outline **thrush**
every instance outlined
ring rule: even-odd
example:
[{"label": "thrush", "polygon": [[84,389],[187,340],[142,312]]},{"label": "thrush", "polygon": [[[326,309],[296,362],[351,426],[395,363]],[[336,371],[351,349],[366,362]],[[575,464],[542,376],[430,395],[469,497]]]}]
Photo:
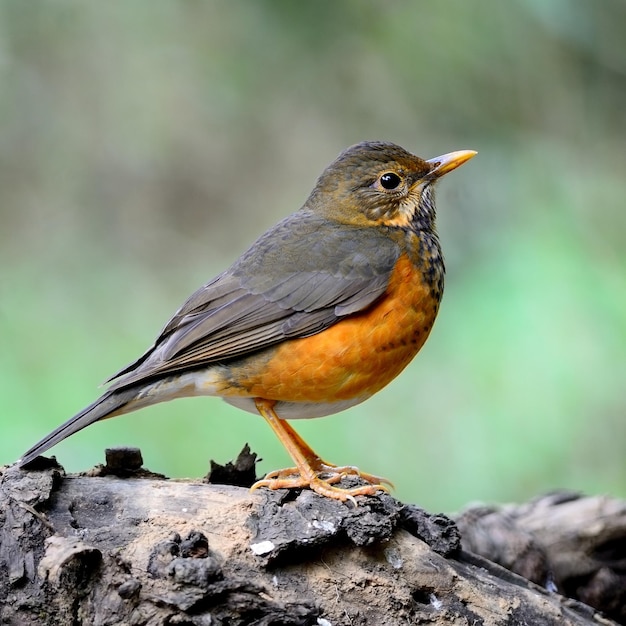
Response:
[{"label": "thrush", "polygon": [[[437,315],[444,288],[444,262],[436,229],[435,182],[477,154],[467,149],[424,160],[389,142],[363,142],[347,149],[322,172],[305,204],[265,233],[227,269],[196,291],[176,312],[147,352],[109,379],[110,386],[102,396],[29,449],[18,462],[22,467],[52,446],[94,422],[175,398],[204,395],[218,396],[240,409],[260,414],[271,427],[295,463],[295,467],[272,472],[253,486],[273,489],[309,487],[321,495],[343,501],[385,490],[390,482],[348,466],[337,466],[322,460],[295,431],[288,420],[318,417],[338,412],[365,401],[395,378],[411,361],[427,339]],[[348,489],[336,485],[347,474],[359,476],[365,484]]]}]

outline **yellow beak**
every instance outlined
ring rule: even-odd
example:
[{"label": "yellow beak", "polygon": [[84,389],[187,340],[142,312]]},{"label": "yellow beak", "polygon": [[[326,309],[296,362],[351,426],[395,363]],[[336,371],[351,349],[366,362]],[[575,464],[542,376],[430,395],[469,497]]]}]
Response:
[{"label": "yellow beak", "polygon": [[436,179],[452,171],[462,165],[467,161],[475,156],[478,152],[471,150],[461,150],[442,155],[425,161],[430,164],[432,168],[428,175],[424,178],[432,180]]}]

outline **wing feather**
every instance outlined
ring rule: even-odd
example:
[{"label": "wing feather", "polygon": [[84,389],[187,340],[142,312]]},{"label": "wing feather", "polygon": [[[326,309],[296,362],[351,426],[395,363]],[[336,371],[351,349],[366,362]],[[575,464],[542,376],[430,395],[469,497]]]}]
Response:
[{"label": "wing feather", "polygon": [[263,349],[287,339],[307,336],[320,332],[345,316],[365,309],[385,292],[399,252],[398,244],[377,230],[350,228],[333,224],[301,211],[284,220],[263,236],[229,269],[195,292],[168,322],[154,345],[138,360],[116,374],[111,389],[123,388],[145,379],[163,376],[185,369],[226,361]]}]

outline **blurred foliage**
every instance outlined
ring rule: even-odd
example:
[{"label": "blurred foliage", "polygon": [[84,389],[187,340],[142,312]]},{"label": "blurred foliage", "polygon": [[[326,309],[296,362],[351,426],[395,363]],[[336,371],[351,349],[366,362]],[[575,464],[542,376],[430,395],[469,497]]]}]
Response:
[{"label": "blurred foliage", "polygon": [[[626,248],[625,244],[626,6],[622,1],[544,0],[416,2],[245,0],[78,3],[61,0],[35,3],[0,0],[0,378],[1,462],[10,462],[41,436],[96,397],[95,385],[144,350],[169,316],[191,291],[225,267],[267,227],[302,204],[320,171],[343,148],[362,139],[390,139],[427,158],[455,149],[474,148],[480,156],[443,182],[439,191],[440,232],[448,261],[447,291],[435,330],[421,354],[401,377],[372,400],[338,416],[296,424],[315,449],[331,461],[352,463],[394,480],[399,497],[431,508],[456,509],[470,500],[520,500],[557,486],[626,496]],[[140,445],[149,468],[176,476],[203,474],[210,458],[226,462],[247,442],[264,457],[262,472],[288,464],[285,453],[262,421],[211,398],[176,401],[92,426],[52,450],[68,470],[84,469],[102,458],[103,446]]]}]

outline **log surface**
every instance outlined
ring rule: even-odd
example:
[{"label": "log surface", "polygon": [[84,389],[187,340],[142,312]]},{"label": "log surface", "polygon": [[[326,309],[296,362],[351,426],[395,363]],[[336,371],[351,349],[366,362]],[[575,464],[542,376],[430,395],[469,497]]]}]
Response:
[{"label": "log surface", "polygon": [[[358,499],[359,507],[324,499],[309,491],[259,490],[251,494],[247,488],[165,479],[143,471],[97,471],[87,475],[66,475],[61,467],[53,463],[32,472],[4,466],[0,482],[0,623],[11,625],[166,625],[310,625],[483,624],[584,625],[613,623],[587,606],[554,592],[547,574],[535,583],[462,548],[456,523],[442,515],[430,515],[416,507],[400,503],[388,495]],[[538,524],[556,546],[563,520],[552,525]],[[468,517],[484,521],[487,515],[465,513],[460,523],[469,538]]]}]

